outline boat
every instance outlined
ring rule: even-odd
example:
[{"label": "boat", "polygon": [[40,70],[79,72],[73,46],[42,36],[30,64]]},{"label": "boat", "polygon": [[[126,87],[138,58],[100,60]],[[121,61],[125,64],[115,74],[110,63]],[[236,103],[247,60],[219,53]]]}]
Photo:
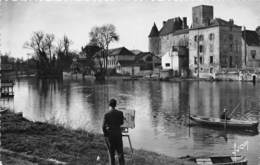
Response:
[{"label": "boat", "polygon": [[198,124],[205,126],[215,127],[219,127],[236,129],[247,130],[253,130],[258,131],[258,124],[260,124],[256,121],[247,121],[234,119],[226,120],[218,118],[216,118],[201,116],[191,115],[190,117],[191,121],[192,121]]},{"label": "boat", "polygon": [[245,156],[212,156],[210,157],[203,157],[191,158],[188,160],[196,163],[194,164],[201,165],[247,165],[248,160],[247,160]]}]

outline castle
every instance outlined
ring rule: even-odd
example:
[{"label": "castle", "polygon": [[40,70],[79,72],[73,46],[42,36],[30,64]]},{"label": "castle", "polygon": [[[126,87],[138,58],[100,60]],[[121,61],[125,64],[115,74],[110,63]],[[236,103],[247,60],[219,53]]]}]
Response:
[{"label": "castle", "polygon": [[[188,57],[188,66],[183,66],[179,69],[187,69],[191,76],[197,76],[201,77],[211,75],[226,70],[224,71],[236,70],[243,67],[246,67],[242,61],[245,60],[246,55],[244,54],[249,52],[242,51],[243,46],[242,27],[235,24],[233,20],[231,19],[227,21],[220,18],[214,18],[213,6],[201,5],[192,8],[192,24],[189,29],[187,22],[187,18],[185,17],[181,18],[179,17],[163,21],[163,26],[159,31],[155,23],[154,24],[148,37],[149,39],[149,51],[158,56],[162,57],[169,52],[173,52],[173,49],[184,48],[188,49],[186,56]],[[260,51],[260,39],[255,46]],[[258,55],[260,60],[260,55]]]}]

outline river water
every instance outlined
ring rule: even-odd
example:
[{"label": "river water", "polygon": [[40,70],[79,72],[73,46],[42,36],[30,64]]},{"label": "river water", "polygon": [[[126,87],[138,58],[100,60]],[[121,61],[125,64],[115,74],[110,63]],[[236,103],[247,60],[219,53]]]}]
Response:
[{"label": "river water", "polygon": [[[130,131],[133,148],[149,150],[175,157],[190,155],[220,155],[222,154],[231,155],[234,150],[234,145],[238,146],[244,144],[248,144],[244,149],[240,148],[238,155],[246,155],[249,160],[249,165],[255,165],[260,164],[260,135],[242,132],[218,130],[196,126],[188,127],[189,120],[188,119],[189,109],[191,114],[202,115],[212,117],[218,117],[225,107],[232,111],[240,102],[240,105],[234,113],[233,118],[247,118],[260,121],[260,84],[255,84],[243,82],[198,82],[194,81],[172,82],[142,81],[133,81],[111,80],[108,84],[97,83],[93,80],[76,80],[66,79],[62,81],[26,79],[21,79],[16,81],[15,88],[15,96],[13,100],[5,101],[1,100],[3,105],[13,108],[15,112],[23,112],[24,116],[29,119],[35,121],[40,121],[58,124],[74,129],[83,129],[89,131],[101,133],[101,126],[103,115],[108,109],[108,98],[117,98],[119,108],[136,109],[136,127]],[[128,146],[126,138],[123,145]]]}]

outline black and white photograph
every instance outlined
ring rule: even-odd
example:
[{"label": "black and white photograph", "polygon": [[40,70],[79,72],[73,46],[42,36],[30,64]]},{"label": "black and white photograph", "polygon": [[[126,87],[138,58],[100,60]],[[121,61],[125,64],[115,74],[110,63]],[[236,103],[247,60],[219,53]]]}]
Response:
[{"label": "black and white photograph", "polygon": [[0,144],[0,165],[260,165],[260,136],[259,132],[260,112],[260,0],[0,0]]}]

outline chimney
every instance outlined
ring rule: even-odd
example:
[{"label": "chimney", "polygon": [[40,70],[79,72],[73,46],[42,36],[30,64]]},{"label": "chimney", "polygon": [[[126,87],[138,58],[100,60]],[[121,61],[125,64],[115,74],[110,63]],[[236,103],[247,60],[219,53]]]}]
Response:
[{"label": "chimney", "polygon": [[187,17],[183,17],[182,29],[186,29],[187,27]]},{"label": "chimney", "polygon": [[166,23],[166,21],[163,21],[163,27]]},{"label": "chimney", "polygon": [[230,25],[234,25],[234,20],[233,19],[229,19],[229,21]]}]

